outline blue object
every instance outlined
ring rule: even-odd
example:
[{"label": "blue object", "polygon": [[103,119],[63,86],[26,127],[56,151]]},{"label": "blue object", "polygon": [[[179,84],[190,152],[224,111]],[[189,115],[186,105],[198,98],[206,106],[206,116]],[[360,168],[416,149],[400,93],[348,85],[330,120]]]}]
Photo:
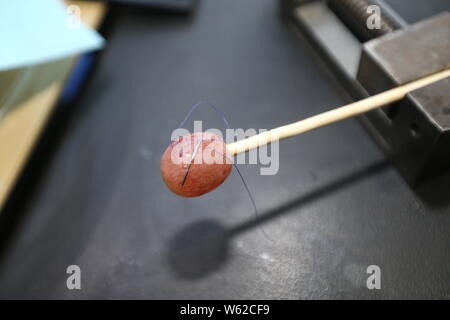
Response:
[{"label": "blue object", "polygon": [[64,104],[68,103],[74,99],[78,94],[90,71],[95,61],[96,54],[91,52],[80,56],[67,80],[64,88],[60,98],[60,102]]},{"label": "blue object", "polygon": [[99,49],[103,46],[104,40],[96,31],[90,29],[83,25],[75,14],[79,7],[70,7],[66,9],[60,0],[41,0],[37,1],[23,0],[15,0],[13,1],[0,1],[0,41],[1,45],[0,56],[0,71],[31,65],[38,64],[93,50]]}]

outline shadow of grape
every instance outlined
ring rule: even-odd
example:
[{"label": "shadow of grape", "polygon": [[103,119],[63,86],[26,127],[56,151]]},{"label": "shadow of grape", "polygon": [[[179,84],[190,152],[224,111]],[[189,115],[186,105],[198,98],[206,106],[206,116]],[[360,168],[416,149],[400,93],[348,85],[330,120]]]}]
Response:
[{"label": "shadow of grape", "polygon": [[211,272],[216,270],[227,261],[229,249],[228,246],[229,232],[219,223],[213,220],[205,220],[189,225],[176,234],[169,244],[169,251],[168,260],[171,267],[179,277],[190,279],[194,279],[203,277]]},{"label": "shadow of grape", "polygon": [[280,205],[268,211],[261,213],[258,217],[250,219],[240,224],[229,227],[224,227],[221,223],[211,219],[207,219],[196,222],[185,227],[176,234],[169,244],[168,249],[168,260],[169,266],[176,276],[186,279],[195,279],[202,278],[217,270],[225,264],[228,259],[230,250],[230,243],[233,237],[249,230],[251,230],[275,218],[285,214],[299,211],[293,210],[313,201],[318,201],[322,198],[378,173],[389,168],[389,164],[386,160],[382,160],[371,165],[335,180],[305,194],[298,198]]}]

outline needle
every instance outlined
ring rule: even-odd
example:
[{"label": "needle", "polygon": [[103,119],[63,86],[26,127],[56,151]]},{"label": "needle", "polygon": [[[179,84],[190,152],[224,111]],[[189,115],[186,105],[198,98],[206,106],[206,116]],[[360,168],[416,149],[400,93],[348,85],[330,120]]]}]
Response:
[{"label": "needle", "polygon": [[199,142],[196,147],[191,158],[190,162],[185,175],[181,184],[183,187],[185,183],[191,167],[194,160],[197,152],[202,141],[199,141]]}]

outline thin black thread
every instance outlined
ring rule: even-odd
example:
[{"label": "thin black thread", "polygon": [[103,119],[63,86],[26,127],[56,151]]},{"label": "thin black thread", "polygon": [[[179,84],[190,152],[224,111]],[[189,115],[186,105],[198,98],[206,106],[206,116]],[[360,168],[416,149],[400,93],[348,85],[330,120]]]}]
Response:
[{"label": "thin black thread", "polygon": [[[217,115],[221,118],[225,125],[227,129],[231,129],[228,121],[223,113],[216,107],[212,103],[205,101],[200,101],[192,106],[183,119],[180,123],[177,129],[180,129],[186,122],[191,114],[200,106],[205,105],[209,107],[214,110]],[[255,216],[257,218],[259,218],[258,210],[253,196],[244,177],[239,169],[232,159],[229,159],[238,173],[239,176],[250,199],[251,204],[254,210]],[[264,230],[262,226],[258,226],[260,230],[266,238],[272,242],[275,242]]]},{"label": "thin black thread", "polygon": [[201,101],[193,105],[179,125],[177,129],[180,129],[185,123],[189,117],[192,113],[194,111],[200,106],[202,105],[206,105],[213,109],[216,113],[222,120],[227,128],[227,129],[231,129],[229,123],[226,118],[221,111],[212,104],[206,101]]}]

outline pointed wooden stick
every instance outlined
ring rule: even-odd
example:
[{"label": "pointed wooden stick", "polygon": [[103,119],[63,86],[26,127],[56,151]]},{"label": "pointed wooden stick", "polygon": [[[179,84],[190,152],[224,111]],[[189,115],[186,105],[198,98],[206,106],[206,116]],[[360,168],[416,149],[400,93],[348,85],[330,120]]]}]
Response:
[{"label": "pointed wooden stick", "polygon": [[371,111],[375,109],[401,100],[410,92],[426,86],[448,77],[450,77],[450,69],[445,70],[417,80],[401,86],[350,104],[297,122],[276,128],[259,134],[227,145],[229,152],[234,155],[280,140],[295,136],[345,119]]}]

